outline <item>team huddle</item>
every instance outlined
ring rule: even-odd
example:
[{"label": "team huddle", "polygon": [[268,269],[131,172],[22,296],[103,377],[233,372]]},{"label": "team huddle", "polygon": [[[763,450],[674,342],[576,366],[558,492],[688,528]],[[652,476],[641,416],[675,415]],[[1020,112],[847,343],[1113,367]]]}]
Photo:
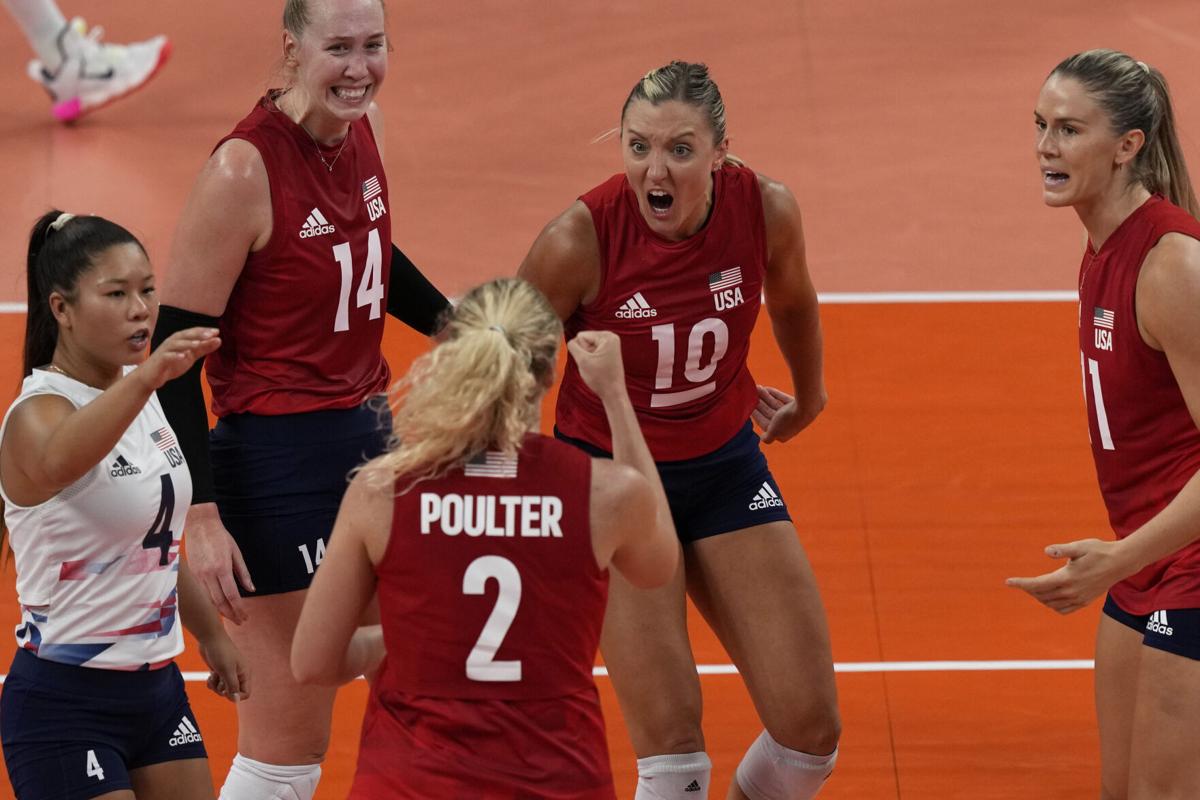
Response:
[{"label": "team huddle", "polygon": [[[213,149],[180,216],[161,291],[142,244],[120,224],[52,209],[30,231],[24,382],[0,429],[0,492],[22,614],[16,653],[0,696],[0,741],[17,798],[312,799],[320,778],[337,686],[365,675],[370,685],[351,797],[613,800],[616,796],[593,665],[602,651],[638,761],[635,800],[706,799],[714,778],[702,731],[700,684],[685,622],[689,596],[736,663],[763,727],[725,783],[730,800],[805,800],[816,797],[836,766],[841,727],[829,634],[815,579],[761,445],[792,440],[824,410],[822,331],[794,195],[730,154],[722,96],[704,64],[674,61],[639,78],[620,109],[621,171],[580,196],[538,234],[523,262],[451,303],[393,242],[382,111],[373,101],[388,70],[387,16],[382,0],[285,0],[283,88],[269,90]],[[1162,74],[1122,53],[1094,49],[1066,59],[1049,74],[1036,103],[1037,153],[1047,205],[1075,208],[1089,235],[1080,277],[1080,357],[1093,451],[1117,541],[1086,540],[1047,548],[1066,565],[1044,576],[1008,581],[1064,614],[1108,593],[1096,645],[1103,798],[1200,797],[1196,746],[1200,704],[1200,322],[1200,225]],[[195,636],[214,692],[237,702],[238,750],[218,793],[175,658],[183,651],[182,624]],[[764,304],[792,385],[758,386],[747,368],[751,334]],[[395,382],[381,349],[386,314],[431,338],[432,347]],[[562,342],[568,350],[550,437],[541,433],[540,400],[555,385]]]}]

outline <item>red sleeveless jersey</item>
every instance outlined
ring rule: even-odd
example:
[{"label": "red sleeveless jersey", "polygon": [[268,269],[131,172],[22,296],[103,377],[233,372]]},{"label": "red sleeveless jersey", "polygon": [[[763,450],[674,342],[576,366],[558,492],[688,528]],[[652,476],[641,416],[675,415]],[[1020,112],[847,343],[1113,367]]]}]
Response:
[{"label": "red sleeveless jersey", "polygon": [[398,786],[450,787],[456,776],[475,776],[479,787],[503,786],[552,789],[580,789],[563,797],[612,797],[611,780],[602,715],[592,673],[607,596],[607,574],[596,566],[590,527],[591,457],[549,437],[530,434],[515,458],[491,452],[441,477],[411,486],[399,479],[389,544],[376,570],[381,618],[388,656],[370,699],[362,746],[373,753],[383,740],[397,769],[361,764],[354,789],[366,798],[374,788],[395,797]]},{"label": "red sleeveless jersey", "polygon": [[248,257],[219,323],[223,345],[205,361],[213,398],[213,411],[218,417],[243,412],[272,415],[351,407],[388,387],[390,372],[381,352],[391,249],[390,217],[387,212],[387,182],[368,117],[352,122],[344,147],[322,147],[266,97],[218,146],[231,139],[243,139],[255,146],[264,161],[270,185],[273,230],[266,246]]},{"label": "red sleeveless jersey", "polygon": [[[676,243],[653,233],[641,215],[635,196],[624,174],[614,176],[581,198],[591,213],[599,244],[602,276],[600,291],[594,301],[577,309],[564,326],[568,340],[581,330],[610,330],[620,335],[628,390],[645,438],[656,461],[692,459],[720,448],[746,423],[757,401],[755,383],[746,365],[750,339],[759,309],[767,255],[762,197],[754,171],[728,164],[714,174],[713,205],[708,223],[695,235]],[[562,433],[611,451],[611,437],[601,403],[583,382],[573,361],[568,360],[557,402],[556,425]]]},{"label": "red sleeveless jersey", "polygon": [[[1145,256],[1166,233],[1179,232],[1200,240],[1200,222],[1156,194],[1127,218],[1096,252],[1089,242],[1080,270],[1079,325],[1083,384],[1087,405],[1090,438],[1100,486],[1114,532],[1122,539],[1160,512],[1200,468],[1200,433],[1190,414],[1165,354],[1146,345],[1139,332],[1135,310],[1135,287]],[[1125,611],[1138,615],[1166,609],[1200,607],[1200,542],[1195,542],[1112,587],[1112,596]]]}]

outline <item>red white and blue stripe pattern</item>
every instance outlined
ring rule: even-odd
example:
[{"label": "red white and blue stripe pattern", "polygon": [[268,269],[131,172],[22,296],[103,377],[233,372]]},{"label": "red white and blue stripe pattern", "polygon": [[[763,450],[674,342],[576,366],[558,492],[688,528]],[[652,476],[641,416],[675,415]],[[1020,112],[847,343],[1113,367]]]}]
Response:
[{"label": "red white and blue stripe pattern", "polygon": [[163,427],[150,433],[151,437],[157,447],[161,451],[165,451],[176,445],[176,440],[172,432],[169,427]]},{"label": "red white and blue stripe pattern", "polygon": [[740,266],[737,266],[709,274],[708,283],[710,291],[715,292],[739,285],[742,281],[742,274]]},{"label": "red white and blue stripe pattern", "polygon": [[518,457],[515,453],[511,455],[496,451],[485,451],[472,458],[464,467],[464,476],[469,477],[512,478],[517,477]]},{"label": "red white and blue stripe pattern", "polygon": [[364,201],[368,202],[382,193],[381,185],[377,176],[373,176],[363,183],[363,197]]},{"label": "red white and blue stripe pattern", "polygon": [[1114,326],[1114,312],[1111,310],[1107,310],[1100,307],[1094,307],[1093,312],[1093,323],[1095,327],[1112,330]]}]

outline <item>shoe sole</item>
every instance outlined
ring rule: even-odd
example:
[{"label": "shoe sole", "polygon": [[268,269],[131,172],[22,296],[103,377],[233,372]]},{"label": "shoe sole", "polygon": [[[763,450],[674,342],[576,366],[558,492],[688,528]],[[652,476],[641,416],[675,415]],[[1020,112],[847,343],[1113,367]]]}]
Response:
[{"label": "shoe sole", "polygon": [[161,50],[157,61],[152,69],[141,82],[122,93],[112,96],[102,103],[90,107],[84,108],[79,97],[64,103],[53,105],[52,110],[53,116],[59,121],[65,123],[71,123],[85,115],[89,114],[105,107],[134,93],[148,84],[159,72],[168,61],[172,51],[172,42],[168,39]]}]

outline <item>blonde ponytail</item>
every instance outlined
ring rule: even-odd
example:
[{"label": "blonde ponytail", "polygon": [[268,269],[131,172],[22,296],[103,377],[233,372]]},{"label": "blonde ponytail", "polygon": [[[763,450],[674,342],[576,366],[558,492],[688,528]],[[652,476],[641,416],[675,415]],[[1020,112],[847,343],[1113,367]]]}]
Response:
[{"label": "blonde ponytail", "polygon": [[371,463],[382,468],[394,479],[402,477],[413,482],[439,475],[487,449],[515,453],[527,433],[539,425],[541,396],[552,382],[562,326],[551,305],[539,291],[523,280],[513,278],[490,281],[469,292],[454,310],[444,330],[444,341],[415,361],[407,374],[393,388],[393,435],[388,452]]}]

